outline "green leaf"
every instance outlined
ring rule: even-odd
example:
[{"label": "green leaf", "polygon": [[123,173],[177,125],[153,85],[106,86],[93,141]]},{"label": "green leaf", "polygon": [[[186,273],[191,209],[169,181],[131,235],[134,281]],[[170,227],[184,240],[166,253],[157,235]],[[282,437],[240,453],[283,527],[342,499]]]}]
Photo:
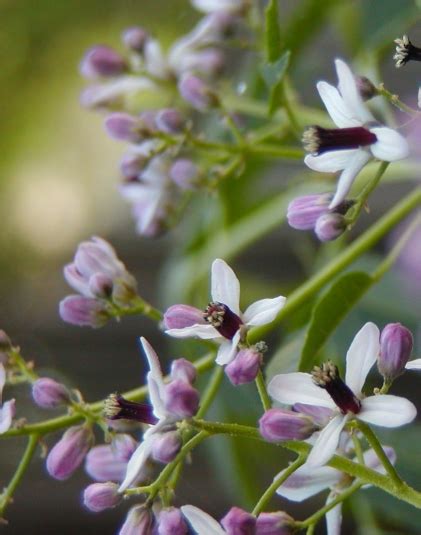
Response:
[{"label": "green leaf", "polygon": [[363,272],[350,272],[345,274],[333,283],[327,292],[323,294],[319,301],[315,304],[307,332],[299,366],[299,371],[308,371],[314,364],[317,353],[322,347],[331,334],[336,328],[347,314],[375,281],[372,277]]},{"label": "green leaf", "polygon": [[286,51],[275,61],[271,62],[267,62],[262,65],[260,69],[260,73],[264,81],[270,92],[269,103],[269,115],[273,114],[279,106],[282,100],[283,92],[283,79],[289,64],[290,56],[290,51]]},{"label": "green leaf", "polygon": [[266,56],[269,63],[275,62],[281,53],[282,47],[281,35],[279,22],[278,5],[278,0],[271,0],[268,5],[265,11],[265,38]]}]

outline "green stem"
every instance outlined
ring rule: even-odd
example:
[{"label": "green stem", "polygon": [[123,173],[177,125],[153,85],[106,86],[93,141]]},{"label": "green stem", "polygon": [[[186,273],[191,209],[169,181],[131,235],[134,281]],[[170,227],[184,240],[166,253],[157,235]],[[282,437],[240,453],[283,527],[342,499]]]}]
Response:
[{"label": "green stem", "polygon": [[211,378],[203,395],[202,396],[200,406],[196,416],[197,418],[201,418],[205,415],[214,399],[222,382],[224,375],[224,367],[216,365]]},{"label": "green stem", "polygon": [[353,494],[360,489],[363,484],[364,483],[358,482],[351,486],[345,491],[339,494],[338,496],[305,520],[296,522],[295,526],[301,529],[314,525],[328,512],[332,509],[339,504],[344,501]]},{"label": "green stem", "polygon": [[[84,414],[80,413],[75,413],[61,416],[32,424],[25,425],[21,427],[9,429],[6,433],[0,435],[0,438],[7,438],[16,436],[29,435],[34,433],[42,435],[68,427],[77,423],[84,419]],[[143,386],[138,388],[122,393],[124,397],[130,400],[137,401],[144,399],[147,395],[148,391],[147,386]],[[214,363],[214,353],[205,356],[193,363],[199,373],[206,371],[212,367]],[[93,403],[86,404],[85,410],[95,414],[103,411],[104,399]]]},{"label": "green stem", "polygon": [[356,456],[360,464],[365,464],[364,459],[363,453],[360,441],[354,430],[352,434],[352,439]]},{"label": "green stem", "polygon": [[30,366],[25,360],[20,353],[20,349],[17,347],[13,347],[8,354],[12,364],[16,365],[22,375],[27,382],[32,383],[38,379],[38,375],[34,372]]},{"label": "green stem", "polygon": [[361,421],[358,421],[357,425],[375,452],[377,456],[383,465],[386,471],[397,488],[401,487],[404,483],[397,472],[393,465],[390,461],[383,449],[377,437],[371,428],[365,423]]},{"label": "green stem", "polygon": [[136,315],[140,314],[148,317],[153,321],[160,322],[163,318],[163,314],[157,309],[144,300],[138,295],[133,301],[131,306],[129,308],[121,307],[113,305],[113,316],[118,317],[130,315]]},{"label": "green stem", "polygon": [[383,82],[377,86],[378,94],[384,97],[394,106],[400,110],[411,115],[418,115],[420,112],[408,106],[399,100],[398,95],[392,93],[385,88]]},{"label": "green stem", "polygon": [[4,512],[12,498],[15,491],[22,479],[34,455],[38,443],[39,437],[37,434],[31,434],[28,439],[27,447],[13,476],[7,487],[0,496],[0,518],[3,518]]},{"label": "green stem", "polygon": [[263,374],[261,369],[260,368],[257,376],[255,380],[255,382],[262,404],[263,408],[265,411],[270,409],[272,405],[271,401],[266,388],[266,385]]},{"label": "green stem", "polygon": [[249,343],[254,343],[259,340],[263,339],[266,334],[272,330],[285,318],[297,310],[319,291],[325,284],[333,279],[333,277],[339,273],[375,244],[390,230],[416,208],[421,204],[421,188],[418,187],[403,199],[399,203],[380,219],[367,231],[344,250],[341,254],[336,257],[314,276],[293,292],[288,298],[284,307],[280,312],[275,320],[269,325],[254,328],[249,331],[248,338]]},{"label": "green stem", "polygon": [[345,217],[347,225],[352,225],[357,219],[361,211],[365,205],[367,200],[369,196],[372,192],[376,188],[387,168],[390,162],[381,162],[379,166],[378,170],[373,178],[368,182],[360,193],[355,204],[353,206],[349,211],[349,216]]},{"label": "green stem", "polygon": [[297,459],[288,466],[283,472],[282,476],[275,478],[275,479],[260,498],[254,508],[252,514],[256,516],[265,509],[268,504],[278,488],[287,480],[290,475],[294,473],[297,469],[305,463],[306,457],[305,455],[299,455]]}]

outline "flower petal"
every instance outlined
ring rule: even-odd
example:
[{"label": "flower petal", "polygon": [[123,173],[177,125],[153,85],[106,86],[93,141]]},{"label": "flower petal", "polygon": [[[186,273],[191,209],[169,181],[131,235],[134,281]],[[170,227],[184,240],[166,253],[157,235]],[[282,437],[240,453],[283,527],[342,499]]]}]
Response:
[{"label": "flower petal", "polygon": [[329,206],[330,209],[336,208],[340,204],[342,203],[349,191],[356,177],[362,168],[367,164],[371,157],[369,152],[361,148],[354,151],[354,155],[350,160],[347,166],[343,171],[339,178],[335,194]]},{"label": "flower petal", "polygon": [[332,419],[329,423],[320,433],[307,459],[306,464],[311,467],[317,467],[322,466],[328,462],[335,453],[338,445],[341,433],[349,417],[339,414]]},{"label": "flower petal", "polygon": [[336,58],[335,63],[338,79],[338,87],[344,101],[349,109],[351,110],[353,118],[359,121],[360,124],[366,123],[374,120],[374,118],[364,103],[357,87],[355,78],[349,66],[343,61]]},{"label": "flower petal", "polygon": [[180,508],[183,514],[191,525],[194,531],[199,535],[226,535],[226,532],[222,528],[218,522],[209,515],[200,509],[194,506],[190,505],[185,505]]},{"label": "flower petal", "polygon": [[361,410],[357,418],[369,423],[385,427],[398,427],[411,422],[416,416],[417,410],[413,403],[405,398],[391,395],[377,395],[368,397],[362,400]]},{"label": "flower petal", "polygon": [[421,370],[421,358],[419,359],[415,359],[408,362],[405,366],[406,369],[411,370]]},{"label": "flower petal", "polygon": [[15,414],[15,399],[10,400],[5,402],[0,409],[0,434],[4,433],[11,427],[12,421]]},{"label": "flower petal", "polygon": [[118,490],[121,493],[131,486],[138,478],[146,462],[150,455],[155,438],[159,436],[158,434],[154,435],[151,434],[146,437],[146,432],[143,440],[132,455],[127,465],[126,473],[125,477]]},{"label": "flower petal", "polygon": [[333,173],[345,169],[354,155],[356,149],[348,149],[342,150],[328,151],[316,156],[310,154],[305,157],[304,162],[310,169],[320,172]]},{"label": "flower petal", "polygon": [[[299,502],[303,501],[312,496],[317,494],[322,491],[331,487],[336,484],[341,480],[342,476],[341,472],[330,467],[325,466],[311,469],[308,465],[304,465],[299,468],[277,489],[276,493],[281,496],[289,500]],[[281,477],[285,470],[277,475],[275,479]]]},{"label": "flower petal", "polygon": [[149,343],[144,337],[140,337],[140,341],[142,345],[145,354],[147,358],[151,376],[158,384],[161,383],[163,384],[163,374],[161,369],[160,362],[158,356],[155,351]]},{"label": "flower petal", "polygon": [[288,405],[292,405],[295,403],[301,403],[330,408],[336,408],[335,404],[331,398],[325,390],[315,385],[310,374],[299,372],[293,372],[295,373],[281,374],[274,376],[268,385],[268,392],[275,400]]},{"label": "flower petal", "polygon": [[191,326],[178,329],[169,329],[165,331],[167,334],[176,338],[182,338],[197,337],[203,339],[210,339],[221,338],[221,334],[211,325],[196,324]]},{"label": "flower petal", "polygon": [[240,284],[233,270],[221,259],[217,259],[212,263],[211,278],[211,295],[213,301],[222,303],[228,306],[231,310],[231,311],[240,316],[239,302],[240,294]]},{"label": "flower petal", "polygon": [[165,395],[165,388],[163,384],[160,386],[154,379],[150,371],[147,375],[147,379],[148,393],[151,404],[153,408],[153,412],[154,416],[160,420],[164,419],[169,414],[165,407],[164,397]]},{"label": "flower petal", "polygon": [[403,136],[393,129],[385,127],[377,127],[373,128],[370,128],[370,132],[376,135],[377,141],[369,147],[373,155],[380,160],[390,162],[406,158],[409,154],[409,146],[407,141]]},{"label": "flower petal", "polygon": [[376,325],[371,322],[367,322],[360,330],[353,339],[346,356],[346,370],[345,381],[347,385],[357,397],[359,397],[368,373],[375,362],[379,353],[380,347],[380,332]]},{"label": "flower petal", "polygon": [[280,296],[270,299],[270,298],[259,300],[249,306],[246,310],[243,315],[244,322],[248,325],[253,326],[260,326],[272,322],[285,304],[286,298],[282,296]]},{"label": "flower petal", "polygon": [[2,397],[2,392],[5,384],[6,382],[6,372],[3,364],[0,361],[0,404],[1,402]]},{"label": "flower petal", "polygon": [[[386,473],[385,468],[379,459],[377,455],[373,449],[368,449],[370,450],[365,451],[363,455],[364,459],[364,464],[368,467],[380,473]],[[394,465],[396,462],[397,457],[395,451],[392,447],[388,446],[382,446],[384,451],[390,462]],[[354,461],[357,462],[357,460]]]},{"label": "flower petal", "polygon": [[237,353],[237,346],[240,340],[241,332],[237,331],[232,340],[222,342],[218,350],[217,356],[215,361],[217,364],[222,366],[230,363],[235,357]]},{"label": "flower petal", "polygon": [[[327,535],[341,535],[342,513],[342,504],[340,503],[334,507],[327,512],[325,516],[326,519]],[[332,501],[337,497],[336,492],[329,495],[326,503],[328,504]]]},{"label": "flower petal", "polygon": [[322,81],[317,83],[317,89],[322,100],[329,114],[333,121],[339,128],[343,128],[361,126],[361,122],[357,119],[336,88],[326,82]]}]

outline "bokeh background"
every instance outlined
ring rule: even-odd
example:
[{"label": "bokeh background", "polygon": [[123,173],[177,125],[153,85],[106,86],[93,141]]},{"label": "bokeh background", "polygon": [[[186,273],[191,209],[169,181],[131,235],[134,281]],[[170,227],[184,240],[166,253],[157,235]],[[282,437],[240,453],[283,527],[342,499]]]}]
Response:
[{"label": "bokeh background", "polygon": [[[24,356],[35,359],[38,369],[80,389],[89,401],[102,398],[111,391],[132,388],[143,381],[143,364],[137,340],[142,333],[168,358],[180,355],[182,345],[169,343],[146,318],[128,318],[99,330],[81,329],[64,324],[57,315],[58,302],[68,291],[62,276],[62,266],[71,260],[77,243],[95,234],[109,239],[138,280],[142,296],[161,307],[172,303],[171,298],[163,295],[162,288],[171,286],[171,270],[176,268],[183,231],[176,230],[155,241],[137,237],[128,207],[118,193],[118,160],[123,148],[105,135],[101,116],[81,108],[77,97],[84,84],[78,73],[78,62],[90,45],[103,42],[118,47],[121,30],[135,23],[147,27],[166,44],[189,29],[199,17],[187,0],[63,0],[3,0],[0,6],[0,106],[2,134],[0,138],[0,212],[3,216],[0,237],[0,326],[21,346]],[[291,73],[303,99],[318,106],[313,83],[323,77],[333,78],[332,61],[334,56],[355,57],[370,66],[372,55],[382,58],[382,78],[392,90],[413,102],[420,79],[420,64],[410,65],[398,77],[393,65],[393,39],[408,31],[415,42],[421,42],[418,4],[412,0],[324,0],[330,7],[319,16],[314,0],[281,1],[286,26],[293,20],[296,30],[290,46],[297,46],[297,61]],[[220,516],[232,504],[248,507],[288,459],[278,448],[216,438],[209,447],[200,450],[178,495],[179,503],[193,502]],[[6,515],[10,526],[0,528],[11,535],[59,533],[65,535],[79,532],[113,534],[123,519],[122,508],[94,516],[80,505],[81,490],[89,481],[81,469],[69,482],[61,483],[47,477],[42,459],[36,458]],[[280,288],[287,293],[306,273],[305,258],[316,254],[317,246],[312,239],[286,227],[281,213],[278,228],[233,261],[246,292],[243,299],[279,293]],[[339,328],[329,349],[341,354],[362,322],[370,318],[380,325],[393,321],[401,321],[416,332],[420,309],[420,262],[417,271],[395,269],[373,288]],[[363,535],[419,533],[420,514],[370,489],[351,501],[347,533],[356,533],[351,515],[364,515]],[[411,483],[421,488],[420,431],[416,426],[392,434],[389,441],[398,449],[398,466]],[[225,407],[219,400],[213,415],[246,422],[257,421],[260,409],[252,388],[233,389],[224,384]],[[376,193],[371,213],[357,228],[357,233],[399,199],[410,187],[415,176],[391,181]],[[24,448],[23,440],[1,441],[0,485],[6,484]],[[289,168],[267,164],[253,183],[263,196],[276,190]],[[15,395],[18,401],[18,415],[33,420],[47,415],[31,405],[28,387],[17,387]],[[396,391],[417,400],[421,378],[415,374],[399,380]],[[359,263],[368,270],[389,247],[394,237],[390,237]],[[335,246],[326,246],[318,258],[320,263],[335,253]],[[313,17],[300,18],[300,13],[309,13],[313,4]],[[316,500],[309,504],[307,512],[322,500]],[[202,294],[206,294],[207,280],[203,281]],[[251,468],[248,478],[243,467]],[[209,200],[217,206],[218,197]],[[198,207],[204,210],[208,199]]]}]

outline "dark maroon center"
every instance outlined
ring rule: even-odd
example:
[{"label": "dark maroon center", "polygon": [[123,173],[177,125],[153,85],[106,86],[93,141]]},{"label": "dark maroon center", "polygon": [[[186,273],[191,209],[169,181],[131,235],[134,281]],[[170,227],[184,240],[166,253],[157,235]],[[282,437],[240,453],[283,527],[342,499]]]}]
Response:
[{"label": "dark maroon center", "polygon": [[310,153],[319,155],[325,152],[334,150],[353,149],[365,146],[371,145],[377,141],[377,137],[369,130],[363,127],[359,127],[332,129],[327,129],[317,126],[311,126],[304,131],[303,140],[305,149]]},{"label": "dark maroon center", "polygon": [[312,377],[315,384],[320,387],[326,390],[343,414],[351,413],[358,414],[361,409],[361,402],[347,385],[341,380],[337,367],[329,360],[320,367],[316,366],[312,372]]},{"label": "dark maroon center", "polygon": [[151,405],[144,403],[139,403],[131,401],[118,394],[111,394],[105,402],[105,406],[104,411],[106,418],[113,420],[122,419],[134,420],[139,422],[153,425],[158,421],[153,412],[153,408]]},{"label": "dark maroon center", "polygon": [[217,302],[211,302],[205,310],[204,315],[205,320],[218,330],[219,333],[224,337],[231,340],[243,324],[242,320],[225,304]]}]

